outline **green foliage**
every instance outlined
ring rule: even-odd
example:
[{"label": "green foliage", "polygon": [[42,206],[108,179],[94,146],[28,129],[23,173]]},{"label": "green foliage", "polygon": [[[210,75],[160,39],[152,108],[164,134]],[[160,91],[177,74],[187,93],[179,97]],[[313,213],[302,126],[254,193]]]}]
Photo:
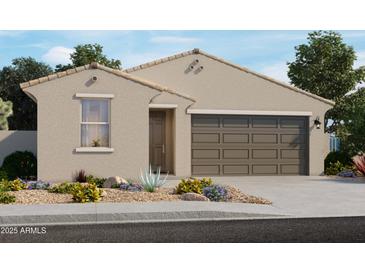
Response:
[{"label": "green foliage", "polygon": [[3,180],[8,180],[8,177],[6,171],[1,168],[0,169],[0,181]]},{"label": "green foliage", "polygon": [[33,153],[28,151],[17,151],[5,157],[2,167],[2,170],[6,172],[8,178],[11,180],[18,178],[25,179],[37,176],[37,160]]},{"label": "green foliage", "polygon": [[77,183],[65,182],[64,182],[60,184],[56,184],[52,186],[47,190],[52,193],[67,194],[72,194],[72,192],[74,188]]},{"label": "green foliage", "polygon": [[329,153],[328,153],[325,159],[325,169],[329,167],[331,163],[334,163],[339,162],[343,165],[350,165],[352,164],[352,160],[350,155],[347,153],[343,151],[334,151]]},{"label": "green foliage", "polygon": [[[294,61],[288,63],[289,68],[288,75],[293,85],[300,88],[325,98],[333,100],[337,102],[346,94],[350,91],[354,90],[357,84],[361,82],[365,77],[365,69],[362,67],[355,70],[353,67],[356,56],[354,49],[344,43],[340,34],[332,31],[316,31],[308,34],[308,44],[302,44],[296,47],[296,56]],[[337,105],[326,113],[326,117],[325,126],[329,132],[335,132],[342,119],[340,109]],[[327,124],[329,119],[334,120],[331,125]]]},{"label": "green foliage", "polygon": [[175,192],[178,194],[181,194],[191,192],[202,194],[204,188],[212,185],[212,179],[210,178],[204,178],[200,179],[194,178],[189,178],[187,179],[182,179],[176,188]]},{"label": "green foliage", "polygon": [[150,192],[155,192],[157,188],[161,187],[166,181],[168,175],[167,174],[163,180],[160,180],[160,172],[161,170],[159,166],[157,170],[154,174],[151,167],[151,164],[149,168],[149,169],[142,172],[142,169],[141,171],[140,180],[141,178],[141,183],[145,191]]},{"label": "green foliage", "polygon": [[340,138],[341,142],[341,150],[345,151],[351,156],[358,155],[356,154],[365,152],[365,88],[360,88],[355,92],[346,96],[339,101],[338,106],[341,111],[342,123],[338,127],[336,135]]},{"label": "green foliage", "polygon": [[7,192],[1,192],[0,190],[0,204],[5,204],[14,203],[16,199],[15,196]]},{"label": "green foliage", "polygon": [[16,191],[23,190],[28,188],[28,185],[19,179],[18,179],[10,181],[4,180],[3,179],[0,183],[0,190],[1,192],[8,191]]},{"label": "green foliage", "polygon": [[88,175],[87,177],[86,175],[86,180],[88,183],[92,183],[96,185],[97,187],[102,188],[104,184],[104,182],[108,179],[104,178],[95,177],[92,175]]},{"label": "green foliage", "polygon": [[98,63],[114,69],[121,69],[121,60],[109,59],[103,53],[103,47],[99,44],[81,44],[74,47],[75,51],[69,55],[72,63],[67,65],[56,65],[56,72],[61,71],[72,68],[89,64],[93,62],[97,62]]},{"label": "green foliage", "polygon": [[13,115],[8,118],[9,129],[14,130],[37,130],[37,104],[25,94],[20,88],[19,84],[31,80],[51,74],[53,71],[49,66],[30,57],[25,58],[21,57],[12,60],[12,65],[3,67],[0,71],[0,97],[5,101],[11,101],[13,105]]},{"label": "green foliage", "polygon": [[72,190],[71,194],[73,195],[73,200],[80,203],[93,202],[98,202],[101,198],[102,194],[102,190],[98,188],[95,184],[89,183],[84,184],[76,183]]},{"label": "green foliage", "polygon": [[227,200],[227,196],[228,192],[226,188],[224,186],[216,185],[210,185],[212,186],[208,186],[203,189],[203,195],[209,199],[211,201],[220,202],[218,201],[223,201]]},{"label": "green foliage", "polygon": [[329,163],[329,165],[325,170],[325,174],[328,175],[336,175],[341,172],[344,171],[354,171],[357,169],[352,165],[345,165],[339,161],[332,163]]},{"label": "green foliage", "polygon": [[9,117],[13,114],[12,107],[12,102],[8,101],[3,101],[1,97],[0,100],[0,130],[7,130],[9,129],[8,124],[8,117]]}]

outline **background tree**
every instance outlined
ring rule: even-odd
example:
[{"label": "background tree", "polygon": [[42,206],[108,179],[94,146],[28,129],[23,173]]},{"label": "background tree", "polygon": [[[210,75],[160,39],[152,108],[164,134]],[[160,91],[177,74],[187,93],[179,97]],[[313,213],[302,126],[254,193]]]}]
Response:
[{"label": "background tree", "polygon": [[0,130],[8,130],[8,117],[12,115],[12,103],[9,101],[3,101],[1,97],[0,100]]},{"label": "background tree", "polygon": [[85,65],[94,62],[116,69],[121,69],[121,60],[109,59],[103,53],[103,47],[98,44],[86,44],[82,45],[78,45],[74,47],[75,51],[70,54],[71,64],[63,65],[56,65],[56,71],[62,71],[67,69]]},{"label": "background tree", "polygon": [[341,141],[341,150],[345,151],[351,156],[361,153],[365,152],[365,88],[359,88],[358,91],[342,98],[338,103],[338,108],[341,112],[340,113],[342,120],[338,127],[337,131],[337,135]]},{"label": "background tree", "polygon": [[34,102],[20,89],[19,84],[24,82],[51,74],[53,71],[51,67],[30,57],[23,58],[17,58],[12,61],[12,65],[3,67],[0,71],[0,96],[3,100],[12,102],[13,106],[13,116],[9,117],[8,121],[10,130],[36,130],[37,126],[37,107],[35,102]]},{"label": "background tree", "polygon": [[[332,31],[317,31],[308,34],[308,43],[295,47],[296,52],[294,61],[288,63],[289,69],[288,76],[292,84],[300,88],[325,98],[338,102],[350,91],[354,90],[356,86],[365,78],[365,68],[354,69],[353,67],[356,56],[354,49],[344,43],[340,34]],[[343,111],[338,104],[334,108],[327,112],[325,121],[325,125],[328,132],[335,132],[342,119],[341,115]]]}]

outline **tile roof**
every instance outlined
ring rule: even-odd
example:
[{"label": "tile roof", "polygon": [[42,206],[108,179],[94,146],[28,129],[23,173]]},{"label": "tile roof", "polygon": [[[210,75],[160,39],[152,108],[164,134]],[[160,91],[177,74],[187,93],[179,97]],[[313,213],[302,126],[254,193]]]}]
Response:
[{"label": "tile roof", "polygon": [[162,92],[166,92],[189,100],[195,103],[195,99],[187,95],[182,94],[175,91],[169,88],[162,86],[158,84],[127,73],[121,70],[113,69],[94,62],[90,64],[70,69],[43,77],[25,82],[20,84],[21,89],[25,89],[45,82],[50,81],[70,75],[80,72],[85,70],[98,69],[105,71],[132,81],[151,88],[158,90]]},{"label": "tile roof", "polygon": [[253,71],[249,69],[229,62],[225,60],[207,53],[199,49],[195,48],[195,49],[174,55],[155,60],[151,62],[146,63],[133,67],[123,70],[125,72],[129,73],[147,68],[163,63],[184,57],[190,55],[196,54],[200,54],[207,57],[242,71],[256,76],[269,81],[273,83],[297,92],[313,98],[317,100],[321,101],[332,106],[335,105],[335,102],[324,98],[309,92],[293,86],[283,82],[279,81],[267,76]]}]

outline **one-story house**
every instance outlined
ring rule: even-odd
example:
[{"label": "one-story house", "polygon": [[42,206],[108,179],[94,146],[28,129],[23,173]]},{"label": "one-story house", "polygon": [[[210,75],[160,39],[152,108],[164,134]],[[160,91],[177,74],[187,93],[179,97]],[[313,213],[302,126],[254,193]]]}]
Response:
[{"label": "one-story house", "polygon": [[118,175],[128,178],[138,178],[141,169],[145,169],[151,164],[153,168],[161,167],[162,171],[179,177],[190,176],[299,175],[320,175],[323,171],[324,159],[328,151],[329,136],[324,133],[323,124],[325,113],[335,104],[331,101],[218,58],[198,49],[194,49],[121,71],[113,69],[94,63],[26,82],[21,84],[22,90],[38,104],[37,152],[38,164],[38,178],[46,180],[69,180],[75,171],[83,169],[88,173],[105,177]]}]

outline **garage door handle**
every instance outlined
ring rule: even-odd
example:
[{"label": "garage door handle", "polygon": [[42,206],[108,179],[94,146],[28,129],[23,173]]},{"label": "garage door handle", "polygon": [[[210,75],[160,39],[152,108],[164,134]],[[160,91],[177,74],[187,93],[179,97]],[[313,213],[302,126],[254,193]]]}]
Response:
[{"label": "garage door handle", "polygon": [[162,148],[162,153],[165,154],[165,145],[163,143]]}]

